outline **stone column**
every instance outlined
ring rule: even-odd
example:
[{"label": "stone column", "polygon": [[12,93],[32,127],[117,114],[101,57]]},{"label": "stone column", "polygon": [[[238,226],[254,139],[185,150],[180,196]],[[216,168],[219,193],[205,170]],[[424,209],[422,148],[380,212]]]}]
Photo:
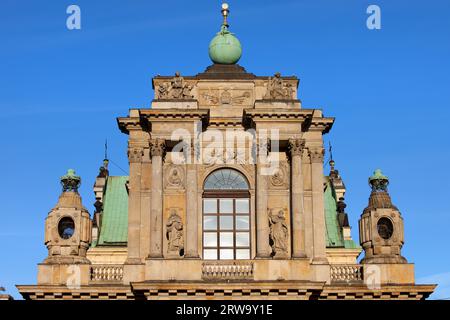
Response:
[{"label": "stone column", "polygon": [[306,257],[305,248],[305,227],[304,204],[304,190],[302,166],[302,155],[305,143],[305,141],[301,139],[289,139],[289,146],[291,165],[291,189],[292,223],[292,258],[301,258]]},{"label": "stone column", "polygon": [[325,223],[324,198],[324,184],[323,165],[324,149],[321,147],[309,147],[309,155],[311,160],[312,190],[312,208],[313,238],[313,263],[321,264],[324,263],[328,263],[326,255],[326,245],[325,236],[326,238]]},{"label": "stone column", "polygon": [[256,177],[256,230],[257,243],[256,248],[257,251],[256,256],[258,258],[269,258],[271,253],[269,245],[269,226],[267,210],[268,208],[268,199],[267,194],[268,190],[267,185],[267,172],[265,172],[267,167],[268,141],[263,142],[259,141],[256,169],[257,170]]},{"label": "stone column", "polygon": [[144,153],[144,149],[141,147],[133,146],[131,141],[128,151],[129,165],[129,180],[128,184],[129,192],[128,219],[128,240],[127,244],[128,250],[127,264],[136,264],[141,263],[140,254],[140,227],[141,205],[141,173],[142,161]]},{"label": "stone column", "polygon": [[190,153],[190,157],[186,157],[186,220],[186,234],[185,257],[188,258],[199,258],[198,247],[198,210],[197,183],[197,169],[195,149],[194,146],[190,146],[188,152]]},{"label": "stone column", "polygon": [[151,231],[150,236],[150,258],[163,258],[163,194],[162,196],[163,188],[163,161],[165,150],[165,141],[162,139],[153,139],[150,143],[150,150],[152,161],[152,186],[151,205],[150,228]]}]

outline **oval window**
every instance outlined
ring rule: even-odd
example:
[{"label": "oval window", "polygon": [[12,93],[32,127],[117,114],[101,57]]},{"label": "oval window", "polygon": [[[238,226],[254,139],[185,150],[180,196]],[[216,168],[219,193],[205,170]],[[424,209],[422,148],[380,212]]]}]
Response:
[{"label": "oval window", "polygon": [[377,230],[380,237],[386,240],[390,239],[392,237],[394,229],[393,230],[393,225],[392,221],[388,218],[383,217],[379,219],[377,225]]},{"label": "oval window", "polygon": [[73,219],[69,217],[64,217],[59,221],[58,228],[58,232],[61,238],[64,239],[68,239],[72,237],[74,233],[75,229],[75,225]]}]

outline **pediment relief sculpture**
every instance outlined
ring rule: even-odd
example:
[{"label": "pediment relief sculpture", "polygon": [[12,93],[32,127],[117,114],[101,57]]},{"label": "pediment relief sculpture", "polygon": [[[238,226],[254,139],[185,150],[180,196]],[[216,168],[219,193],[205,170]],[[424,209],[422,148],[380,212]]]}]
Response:
[{"label": "pediment relief sculpture", "polygon": [[247,164],[249,161],[246,160],[246,154],[245,150],[222,150],[218,149],[205,149],[202,153],[202,163],[206,166],[210,166],[224,164]]},{"label": "pediment relief sculpture", "polygon": [[285,82],[282,78],[280,73],[275,73],[274,77],[270,77],[268,81],[267,90],[264,99],[271,100],[290,100],[294,99],[294,89],[292,84]]},{"label": "pediment relief sculpture", "polygon": [[230,88],[224,89],[213,89],[201,90],[199,95],[201,104],[210,105],[250,105],[251,103],[252,92],[249,90],[237,90]]},{"label": "pediment relief sculpture", "polygon": [[158,85],[155,90],[156,99],[162,100],[175,99],[185,100],[188,99],[193,99],[194,97],[191,92],[192,92],[193,86],[192,84],[184,80],[178,71],[174,77],[168,82],[164,82]]}]

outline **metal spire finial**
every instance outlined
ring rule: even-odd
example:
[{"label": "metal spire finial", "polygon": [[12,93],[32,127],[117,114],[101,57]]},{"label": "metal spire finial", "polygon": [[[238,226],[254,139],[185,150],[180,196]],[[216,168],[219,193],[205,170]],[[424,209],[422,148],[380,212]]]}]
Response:
[{"label": "metal spire finial", "polygon": [[223,16],[223,26],[228,27],[229,27],[228,20],[227,20],[229,13],[230,12],[228,3],[222,3],[222,7],[221,11]]},{"label": "metal spire finial", "polygon": [[104,155],[103,166],[106,170],[108,167],[109,162],[108,157],[108,148],[107,139],[105,139],[105,146]]},{"label": "metal spire finial", "polygon": [[332,149],[331,141],[329,141],[329,145],[330,161],[329,159],[330,170],[333,171],[335,170],[335,161],[333,160]]}]

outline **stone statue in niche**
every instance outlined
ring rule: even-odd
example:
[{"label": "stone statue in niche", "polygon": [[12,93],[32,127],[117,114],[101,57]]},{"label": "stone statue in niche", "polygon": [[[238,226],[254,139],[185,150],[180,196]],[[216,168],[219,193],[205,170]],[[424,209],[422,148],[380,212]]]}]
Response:
[{"label": "stone statue in niche", "polygon": [[272,256],[275,258],[286,258],[288,254],[288,235],[289,233],[287,224],[283,209],[271,209],[269,215],[270,237],[270,244],[272,248]]},{"label": "stone statue in niche", "polygon": [[170,215],[166,224],[166,237],[168,241],[168,245],[167,250],[169,256],[183,256],[184,254],[183,224],[181,218],[178,214],[176,209],[172,208],[170,211]]},{"label": "stone statue in niche", "polygon": [[161,84],[157,88],[156,92],[157,94],[157,98],[162,100],[167,99],[193,99],[193,95],[191,93],[193,86],[188,84],[180,74],[179,72],[176,72],[175,77],[169,82],[165,82]]},{"label": "stone statue in niche", "polygon": [[273,77],[269,78],[267,89],[267,91],[264,97],[264,99],[275,100],[284,100],[288,99],[288,100],[292,99],[293,94],[293,90],[292,85],[285,84],[283,78],[282,80],[281,75],[280,73],[276,73]]}]

